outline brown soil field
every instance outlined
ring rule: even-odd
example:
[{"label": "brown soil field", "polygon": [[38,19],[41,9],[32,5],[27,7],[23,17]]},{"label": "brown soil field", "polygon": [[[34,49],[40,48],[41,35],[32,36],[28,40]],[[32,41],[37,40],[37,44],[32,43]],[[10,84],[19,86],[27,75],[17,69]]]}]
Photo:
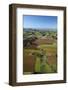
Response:
[{"label": "brown soil field", "polygon": [[41,44],[50,44],[54,43],[54,39],[49,39],[47,38],[41,39],[42,38],[38,39],[35,41],[35,43],[40,45]]},{"label": "brown soil field", "polygon": [[34,70],[34,65],[35,61],[34,56],[31,55],[27,56],[29,55],[25,56],[24,55],[23,66],[23,71],[26,72],[33,72]]},{"label": "brown soil field", "polygon": [[53,65],[51,64],[56,64],[57,63],[56,56],[48,56],[47,59],[48,64]]}]

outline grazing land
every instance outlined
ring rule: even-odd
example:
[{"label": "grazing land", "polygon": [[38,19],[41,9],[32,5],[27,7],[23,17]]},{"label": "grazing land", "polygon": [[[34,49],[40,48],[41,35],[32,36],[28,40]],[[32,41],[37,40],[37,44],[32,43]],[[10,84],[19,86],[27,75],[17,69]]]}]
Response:
[{"label": "grazing land", "polygon": [[24,28],[23,33],[23,54],[24,52],[23,57],[23,74],[27,75],[28,74],[42,74],[47,73],[45,74],[50,73],[57,73],[57,30],[49,29],[43,30],[45,29],[38,29],[28,28]]}]

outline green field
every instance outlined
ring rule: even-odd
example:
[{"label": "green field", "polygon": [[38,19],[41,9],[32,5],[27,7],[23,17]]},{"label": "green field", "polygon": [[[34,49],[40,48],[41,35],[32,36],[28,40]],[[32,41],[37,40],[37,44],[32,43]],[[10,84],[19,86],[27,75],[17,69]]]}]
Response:
[{"label": "green field", "polygon": [[37,29],[39,30],[35,29],[25,29],[24,27],[23,38],[24,38],[23,41],[23,74],[35,74],[50,73],[57,73],[57,31],[55,30],[51,31],[53,30],[41,30]]},{"label": "green field", "polygon": [[[27,60],[29,60],[29,58],[28,59],[25,59],[25,57],[29,56],[29,55],[33,55],[35,58],[33,63],[34,63],[34,68],[33,71],[29,72],[28,68],[29,68],[29,63],[27,67],[24,67],[27,68],[27,71],[24,71],[24,74],[30,74],[30,73],[34,73],[35,72],[35,73],[54,73],[57,72],[57,61],[56,61],[56,52],[57,52],[57,46],[54,43],[53,45],[39,45],[37,49],[35,49],[34,48],[33,49],[31,48],[31,49],[30,48],[26,48],[24,49],[24,58],[26,63],[27,62]],[[46,56],[46,62],[44,63],[44,65],[41,65],[41,57],[40,56],[42,52],[44,54],[44,57]],[[43,50],[43,52],[41,50]],[[50,59],[49,57],[51,57]],[[53,63],[51,63],[52,61]],[[44,58],[45,59],[45,58]]]}]

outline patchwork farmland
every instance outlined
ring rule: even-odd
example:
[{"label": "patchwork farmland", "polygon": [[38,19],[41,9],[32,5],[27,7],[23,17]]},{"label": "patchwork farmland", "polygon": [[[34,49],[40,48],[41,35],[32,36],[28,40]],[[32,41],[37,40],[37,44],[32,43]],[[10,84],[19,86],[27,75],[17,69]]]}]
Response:
[{"label": "patchwork farmland", "polygon": [[23,73],[24,75],[31,74],[42,74],[47,73],[45,74],[50,73],[57,73],[57,34],[56,30],[44,30],[40,29],[42,30],[36,29],[31,29],[27,28],[29,29],[24,28],[23,37]]}]

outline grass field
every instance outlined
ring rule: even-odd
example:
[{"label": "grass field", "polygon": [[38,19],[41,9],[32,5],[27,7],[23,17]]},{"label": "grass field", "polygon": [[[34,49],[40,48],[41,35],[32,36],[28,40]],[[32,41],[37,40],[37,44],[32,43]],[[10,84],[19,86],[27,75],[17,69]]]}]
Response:
[{"label": "grass field", "polygon": [[[47,44],[49,45],[45,44],[47,45],[40,45],[35,49],[36,48],[31,49],[33,48],[25,48],[24,51],[24,58],[25,62],[24,63],[26,64],[27,61],[31,63],[27,63],[27,67],[26,65],[24,65],[25,70],[24,68],[24,74],[28,74],[39,73],[56,73],[57,71],[57,62],[56,58],[57,60],[56,56],[57,48],[56,44],[50,44],[52,45]],[[43,55],[44,53],[43,58],[40,57],[40,56],[43,52]],[[44,62],[41,61],[41,59],[42,59],[45,59],[43,60]],[[31,61],[30,59],[31,57]]]}]

